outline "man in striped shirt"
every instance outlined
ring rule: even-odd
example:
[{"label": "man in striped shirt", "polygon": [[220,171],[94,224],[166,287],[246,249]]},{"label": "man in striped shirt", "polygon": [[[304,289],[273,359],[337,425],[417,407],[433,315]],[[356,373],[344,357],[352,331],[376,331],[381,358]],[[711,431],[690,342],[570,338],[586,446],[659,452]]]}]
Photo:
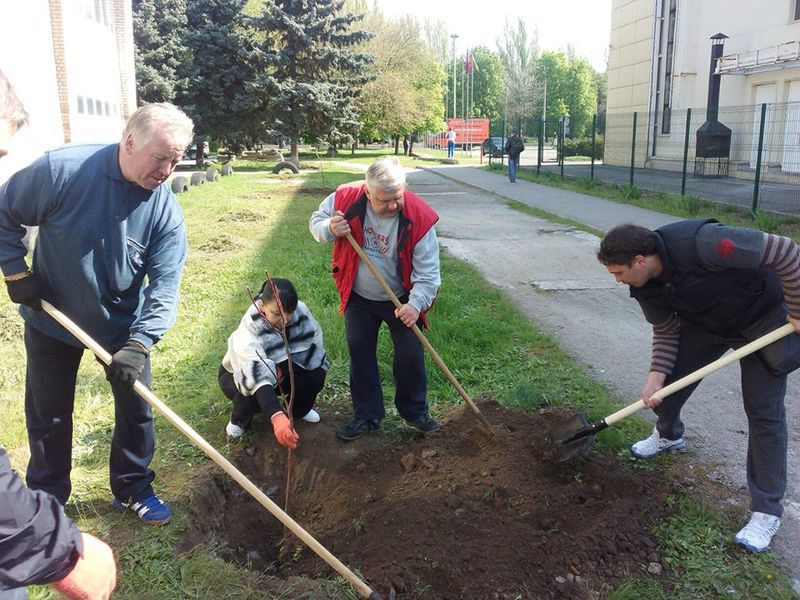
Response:
[{"label": "man in striped shirt", "polygon": [[[652,458],[659,454],[685,451],[680,410],[699,382],[661,399],[651,398],[657,390],[715,360],[732,348],[737,348],[790,321],[800,333],[800,256],[797,244],[790,239],[753,230],[725,226],[713,220],[693,219],[670,224],[654,231],[630,224],[615,227],[603,238],[597,257],[618,282],[627,284],[653,329],[652,361],[641,398],[658,415],[653,435],[631,446],[631,453],[638,458]],[[778,529],[783,510],[781,504],[787,483],[787,430],[784,405],[787,374],[800,366],[800,336],[794,333],[741,360],[743,402],[749,425],[747,476],[753,514],[748,524],[735,535],[735,542],[753,552],[766,550]]]}]

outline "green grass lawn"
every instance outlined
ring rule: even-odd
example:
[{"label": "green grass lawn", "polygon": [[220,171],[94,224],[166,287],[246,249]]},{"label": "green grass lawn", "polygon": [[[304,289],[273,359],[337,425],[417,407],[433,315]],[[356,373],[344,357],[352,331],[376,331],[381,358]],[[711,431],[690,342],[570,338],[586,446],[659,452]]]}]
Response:
[{"label": "green grass lawn", "polygon": [[[231,406],[217,388],[216,373],[229,336],[249,302],[247,287],[257,291],[266,268],[272,276],[289,277],[322,325],[332,365],[321,401],[327,410],[350,414],[346,350],[338,296],[329,273],[331,247],[315,243],[306,227],[311,212],[336,185],[360,177],[360,169],[344,169],[339,159],[318,161],[318,168],[287,177],[237,169],[237,174],[180,195],[189,237],[190,253],[183,279],[178,321],[153,351],[153,392],[223,454],[230,454],[224,432]],[[177,550],[196,473],[210,461],[164,420],[156,416],[157,450],[154,465],[157,491],[172,503],[177,517],[165,528],[147,528],[111,510],[107,479],[108,446],[113,421],[112,398],[100,368],[87,353],[81,368],[75,414],[74,489],[68,510],[81,527],[109,541],[116,550],[120,566],[117,599],[232,598],[288,598],[267,593],[269,578],[221,561],[218,548],[207,544],[185,554]],[[594,420],[616,410],[615,398],[561,352],[556,343],[525,318],[503,294],[486,283],[473,268],[449,256],[442,255],[443,287],[431,316],[430,341],[470,395],[491,395],[505,405],[530,410],[567,401]],[[721,580],[739,598],[793,598],[786,576],[769,555],[749,556],[731,546],[729,513],[686,495],[672,499],[681,505],[680,513],[656,529],[676,575],[671,579],[633,580],[606,595],[611,598],[712,598]],[[4,294],[0,302],[4,351],[0,359],[0,442],[8,449],[16,467],[23,470],[28,458],[22,407],[24,360],[20,320]],[[650,429],[643,420],[629,419],[598,436],[600,451],[624,454],[628,443]],[[434,414],[443,414],[462,400],[430,360],[430,400]],[[383,380],[391,383],[390,342],[383,331],[380,351]],[[352,591],[334,579],[328,597],[353,598]],[[33,598],[56,598],[48,587],[33,589]],[[399,419],[386,419],[387,435],[391,435]],[[669,469],[670,459],[656,461],[659,468]],[[378,153],[358,157],[368,163]]]}]

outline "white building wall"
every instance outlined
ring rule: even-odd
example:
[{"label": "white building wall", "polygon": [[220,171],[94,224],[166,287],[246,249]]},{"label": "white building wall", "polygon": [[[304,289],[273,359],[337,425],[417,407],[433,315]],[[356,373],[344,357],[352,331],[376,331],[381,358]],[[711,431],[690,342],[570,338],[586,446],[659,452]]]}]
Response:
[{"label": "white building wall", "polygon": [[[135,109],[135,83],[132,38],[131,0],[13,0],[13,10],[5,11],[0,21],[0,68],[8,77],[30,115],[30,124],[13,137],[10,155],[0,162],[0,183],[47,150],[65,143],[65,121],[71,142],[114,142],[119,140],[126,116],[122,106]],[[61,17],[55,21],[63,26],[63,79],[66,83],[68,114],[63,116],[59,95],[56,49],[54,45],[51,9],[61,6]],[[122,15],[124,32],[115,29],[115,15]],[[125,77],[120,76],[120,70],[126,70]],[[92,103],[91,115],[88,109],[90,99]],[[125,38],[118,43],[117,34]]]},{"label": "white building wall", "polygon": [[[628,69],[631,63],[642,64],[643,48],[620,34],[642,24],[643,13],[652,16],[650,36],[651,49],[657,44],[661,0],[614,0],[608,80],[608,101],[609,123],[613,123],[612,115],[643,111],[638,117],[647,121],[647,131],[644,138],[637,133],[637,151],[640,144],[648,144],[641,163],[661,168],[680,168],[683,148],[686,108],[692,108],[690,159],[693,155],[694,133],[705,119],[712,34],[725,33],[724,55],[742,53],[800,40],[800,21],[794,21],[797,0],[768,0],[760,3],[747,0],[678,0],[671,100],[672,125],[670,134],[661,134],[662,98],[656,103],[653,95],[658,67],[658,55],[651,52],[647,74],[649,82],[644,100],[641,95],[644,77],[640,72],[634,77]],[[771,97],[773,103],[784,103],[794,99],[800,79],[800,61],[788,61],[758,72],[744,70],[722,75],[719,120],[733,129],[732,156],[746,171],[750,161],[751,147],[757,132],[754,128],[757,96],[760,100]],[[791,107],[777,106],[770,114],[777,124],[769,132],[767,144],[773,147],[764,158],[774,167],[780,165],[788,125],[779,121],[793,113]],[[631,132],[629,126],[606,131],[606,163],[629,165]],[[653,119],[653,108],[658,105],[657,120]]]},{"label": "white building wall", "polygon": [[106,0],[98,2],[94,0],[74,0],[63,3],[64,37],[64,47],[67,69],[68,97],[70,112],[71,138],[73,142],[114,142],[119,140],[124,123],[121,112],[122,101],[120,79],[120,63],[118,56],[112,8]]},{"label": "white building wall", "polygon": [[[605,144],[605,161],[611,164],[626,164],[630,162],[631,116],[633,112],[645,112],[637,123],[637,138],[641,140],[646,133],[646,113],[649,109],[651,88],[651,69],[653,52],[654,0],[613,0],[607,80],[607,118]],[[644,161],[644,155],[637,160]]]},{"label": "white building wall", "polygon": [[0,69],[5,73],[30,115],[30,125],[21,130],[12,140],[9,155],[0,162],[0,182],[5,181],[12,173],[28,164],[46,150],[63,143],[61,113],[59,105],[49,12],[49,0],[27,0],[15,3],[14,11],[5,11],[0,21]]}]

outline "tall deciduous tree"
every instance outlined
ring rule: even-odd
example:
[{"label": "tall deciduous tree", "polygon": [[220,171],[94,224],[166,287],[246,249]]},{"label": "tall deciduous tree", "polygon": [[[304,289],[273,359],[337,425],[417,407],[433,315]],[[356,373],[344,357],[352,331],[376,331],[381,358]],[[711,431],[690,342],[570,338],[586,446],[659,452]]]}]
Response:
[{"label": "tall deciduous tree", "polygon": [[256,125],[248,120],[251,111],[240,95],[246,83],[255,77],[246,56],[250,45],[243,32],[243,9],[248,0],[187,0],[187,25],[184,41],[187,51],[187,58],[181,70],[186,79],[186,91],[180,98],[182,106],[194,120],[198,143],[198,164],[203,164],[200,149],[205,138],[210,135],[235,147],[245,139],[249,140],[259,135],[253,130]]},{"label": "tall deciduous tree", "polygon": [[[554,134],[555,120],[567,114],[570,118],[571,137],[581,137],[590,134],[592,116],[597,109],[597,94],[595,80],[595,73],[586,59],[576,57],[573,51],[569,50],[565,52],[560,52],[544,51],[537,64],[537,76],[540,80],[547,79],[547,104],[548,136]],[[541,102],[537,109],[541,115]]]},{"label": "tall deciduous tree", "polygon": [[381,13],[374,11],[367,16],[365,27],[375,35],[363,46],[375,59],[370,71],[375,78],[365,85],[363,93],[358,101],[362,125],[362,139],[380,138],[389,135],[394,136],[396,153],[399,140],[416,132],[440,128],[444,118],[443,96],[445,77],[442,67],[436,62],[422,39],[419,24],[412,18],[386,19]]},{"label": "tall deciduous tree", "polygon": [[535,77],[535,65],[539,54],[538,43],[538,35],[535,29],[530,36],[521,17],[514,28],[507,22],[505,28],[503,38],[497,41],[499,55],[504,67],[505,79],[504,102],[507,122],[514,124],[514,128],[520,128],[533,113],[536,98],[541,94],[541,89]]},{"label": "tall deciduous tree", "polygon": [[249,59],[259,74],[246,86],[243,98],[260,116],[262,123],[291,138],[291,159],[298,163],[298,141],[303,134],[316,139],[325,138],[334,143],[356,133],[359,126],[354,100],[369,77],[365,75],[371,57],[354,47],[368,38],[369,34],[353,27],[359,16],[343,11],[344,0],[275,0],[264,5],[259,15],[249,20],[254,49]]},{"label": "tall deciduous tree", "polygon": [[474,116],[480,118],[489,118],[492,122],[496,122],[502,118],[503,82],[503,65],[498,54],[481,45],[473,49],[472,54],[473,82],[473,100]]},{"label": "tall deciduous tree", "polygon": [[135,46],[135,60],[137,91],[139,103],[161,102],[174,100],[183,86],[178,71],[186,52],[182,39],[182,35],[186,28],[186,0],[132,0],[133,20],[133,31]]}]

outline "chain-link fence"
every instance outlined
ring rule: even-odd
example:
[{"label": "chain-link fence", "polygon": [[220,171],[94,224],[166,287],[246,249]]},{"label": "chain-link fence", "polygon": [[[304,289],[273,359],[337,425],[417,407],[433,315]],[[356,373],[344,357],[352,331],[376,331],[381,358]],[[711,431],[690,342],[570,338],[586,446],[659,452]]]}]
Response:
[{"label": "chain-link fence", "polygon": [[586,156],[570,157],[570,151],[558,152],[556,165],[537,157],[536,169],[574,177],[584,177],[651,190],[691,195],[750,208],[800,215],[800,103],[784,103],[721,108],[708,114],[706,109],[689,109],[667,113],[616,113],[605,115],[603,131],[597,128],[597,137],[602,139],[602,164]]}]

